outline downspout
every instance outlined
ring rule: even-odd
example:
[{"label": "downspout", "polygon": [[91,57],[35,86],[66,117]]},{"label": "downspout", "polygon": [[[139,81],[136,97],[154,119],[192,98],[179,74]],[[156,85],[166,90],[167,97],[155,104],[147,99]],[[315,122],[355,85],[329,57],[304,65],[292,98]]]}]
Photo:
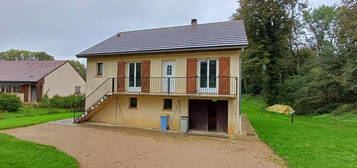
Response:
[{"label": "downspout", "polygon": [[243,128],[242,128],[243,126],[242,121],[243,121],[242,117],[241,113],[242,115],[241,106],[241,97],[242,99],[241,95],[242,87],[241,89],[242,84],[241,86],[242,78],[242,67],[241,69],[242,63],[242,56],[244,52],[244,48],[243,46],[242,51],[240,55],[239,62],[239,78],[238,76],[239,82],[239,103],[238,101],[239,105],[239,111],[240,127],[240,133],[242,136],[243,132]]}]

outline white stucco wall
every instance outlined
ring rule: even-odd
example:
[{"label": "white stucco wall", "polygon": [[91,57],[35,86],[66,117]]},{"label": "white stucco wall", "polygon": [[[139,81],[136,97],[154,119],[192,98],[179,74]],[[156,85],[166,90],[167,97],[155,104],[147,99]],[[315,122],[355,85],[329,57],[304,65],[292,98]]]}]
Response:
[{"label": "white stucco wall", "polygon": [[43,93],[44,96],[47,93],[49,97],[53,97],[55,95],[63,96],[67,96],[75,93],[75,86],[80,86],[81,88],[81,93],[84,94],[86,90],[86,84],[84,80],[78,73],[71,65],[69,62],[68,62],[63,65],[57,69],[46,76],[44,80]]}]

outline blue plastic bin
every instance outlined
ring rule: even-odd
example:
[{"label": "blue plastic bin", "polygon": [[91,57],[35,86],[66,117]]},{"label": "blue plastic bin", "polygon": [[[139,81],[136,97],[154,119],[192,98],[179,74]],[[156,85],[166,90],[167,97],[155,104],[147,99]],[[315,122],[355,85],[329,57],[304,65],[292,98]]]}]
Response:
[{"label": "blue plastic bin", "polygon": [[160,129],[163,130],[167,130],[168,126],[168,120],[169,116],[165,115],[167,116],[160,116]]}]

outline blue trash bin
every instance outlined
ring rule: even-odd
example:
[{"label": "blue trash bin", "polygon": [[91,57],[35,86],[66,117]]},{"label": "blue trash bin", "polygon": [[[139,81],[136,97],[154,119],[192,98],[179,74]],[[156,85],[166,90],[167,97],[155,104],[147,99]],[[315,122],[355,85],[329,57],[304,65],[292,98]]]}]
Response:
[{"label": "blue trash bin", "polygon": [[168,126],[168,120],[169,116],[167,115],[161,115],[160,118],[160,130],[167,130]]}]

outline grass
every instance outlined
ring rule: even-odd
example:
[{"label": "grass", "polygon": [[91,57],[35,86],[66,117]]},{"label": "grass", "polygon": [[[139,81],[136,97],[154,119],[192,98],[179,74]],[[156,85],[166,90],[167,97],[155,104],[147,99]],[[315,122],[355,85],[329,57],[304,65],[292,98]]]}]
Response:
[{"label": "grass", "polygon": [[42,168],[46,167],[61,168],[77,168],[78,164],[76,160],[72,157],[60,151],[53,147],[34,143],[17,139],[11,136],[3,134],[0,134],[0,167],[9,168],[9,167],[14,168],[21,168],[25,167],[30,168]]},{"label": "grass", "polygon": [[0,120],[0,130],[2,129],[6,129],[20,127],[29,126],[44,123],[52,121],[64,119],[73,117],[73,113],[60,113],[58,114],[51,114],[35,116],[27,117],[20,117],[4,119]]},{"label": "grass", "polygon": [[265,142],[280,156],[288,161],[289,167],[330,168],[335,168],[339,167],[348,168],[356,167],[357,163],[357,115],[349,114],[335,117],[331,115],[323,115],[311,117],[301,116],[295,116],[295,120],[294,123],[290,123],[290,118],[287,116],[279,114],[274,114],[267,112],[262,108],[266,106],[261,99],[254,97],[245,97],[243,100],[243,111],[248,117],[261,140]]},{"label": "grass", "polygon": [[[0,134],[0,168],[4,167],[21,168],[25,167],[30,168],[41,168],[45,167],[66,168],[75,168],[79,167],[76,159],[60,151],[53,147],[34,143],[17,139],[11,136],[4,134]],[[0,112],[0,130],[5,129],[28,126],[38,124],[44,123],[57,120],[69,118],[73,117],[73,113],[71,113],[65,109],[52,109],[50,110],[46,108],[35,108],[34,107],[21,109],[19,112]]]},{"label": "grass", "polygon": [[69,110],[67,109],[59,109],[37,108],[31,107],[29,108],[24,108],[22,109],[18,112],[0,112],[0,130],[2,129],[6,129],[19,127],[30,126],[32,125],[44,123],[52,121],[64,119],[73,117],[73,113],[69,112]]},{"label": "grass", "polygon": [[52,114],[63,113],[69,113],[69,110],[67,109],[48,108],[42,108],[28,107],[24,107],[19,110],[19,112],[0,112],[0,120],[3,119],[15,118],[20,117],[24,117],[35,116]]}]

